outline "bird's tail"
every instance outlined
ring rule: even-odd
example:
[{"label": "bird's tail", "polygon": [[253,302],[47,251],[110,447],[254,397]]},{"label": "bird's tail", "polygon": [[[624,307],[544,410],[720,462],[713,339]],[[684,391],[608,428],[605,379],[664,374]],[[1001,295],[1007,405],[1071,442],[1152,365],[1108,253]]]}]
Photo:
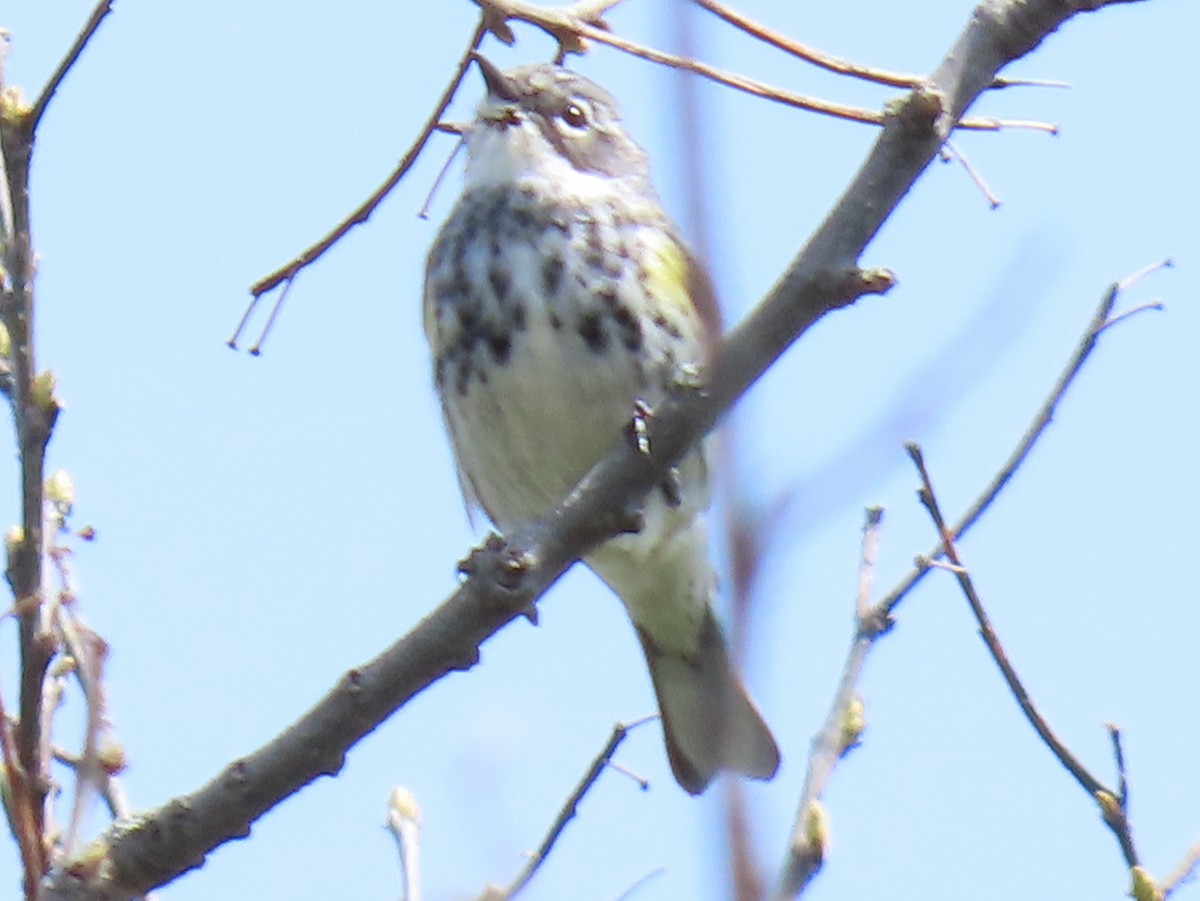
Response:
[{"label": "bird's tail", "polygon": [[594,552],[586,562],[619,594],[638,631],[659,705],[669,761],[678,783],[691,794],[700,794],[721,769],[754,778],[771,779],[778,769],[780,757],[775,740],[734,669],[723,634],[710,606],[713,584],[703,523],[698,519],[658,543],[647,553],[645,534],[618,538]]},{"label": "bird's tail", "polygon": [[771,779],[776,773],[781,759],[775,740],[731,664],[723,636],[709,608],[702,628],[698,652],[688,656],[663,652],[642,629],[638,630],[659,704],[666,748],[674,775],[681,786],[692,795],[701,793],[720,769],[759,779]]}]

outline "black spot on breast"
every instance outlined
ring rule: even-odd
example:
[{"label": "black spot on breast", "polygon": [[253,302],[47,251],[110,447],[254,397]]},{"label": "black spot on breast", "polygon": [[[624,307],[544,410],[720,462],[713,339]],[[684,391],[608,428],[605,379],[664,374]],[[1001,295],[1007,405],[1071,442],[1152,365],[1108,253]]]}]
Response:
[{"label": "black spot on breast", "polygon": [[488,345],[493,358],[497,364],[502,364],[506,363],[510,356],[512,343],[511,336],[507,333],[493,333],[488,338]]},{"label": "black spot on breast", "polygon": [[526,232],[534,230],[537,223],[537,218],[532,210],[526,207],[517,207],[511,211],[510,216],[515,231],[522,231]]},{"label": "black spot on breast", "polygon": [[502,302],[507,299],[511,285],[511,277],[508,271],[502,266],[494,260],[489,268],[488,275],[489,282],[498,300]]},{"label": "black spot on breast", "polygon": [[512,322],[513,328],[518,331],[524,331],[527,327],[527,313],[525,305],[518,301],[513,304],[511,308]]},{"label": "black spot on breast", "polygon": [[607,335],[603,328],[601,316],[596,313],[585,313],[581,318],[577,329],[580,336],[591,350],[596,353],[600,353],[605,350],[607,343]]},{"label": "black spot on breast", "polygon": [[549,321],[552,328],[557,331],[562,329],[563,324],[561,318],[556,312],[551,312],[549,315]]},{"label": "black spot on breast", "polygon": [[477,308],[468,304],[458,305],[456,310],[459,322],[460,331],[465,335],[469,335],[474,333],[478,326],[478,317]]},{"label": "black spot on breast", "polygon": [[619,306],[614,312],[614,319],[618,326],[622,342],[628,351],[635,352],[641,348],[643,339],[641,323],[627,306]]},{"label": "black spot on breast", "polygon": [[547,258],[543,261],[541,274],[544,292],[549,296],[553,296],[557,294],[560,286],[564,269],[564,262],[560,256],[555,255]]},{"label": "black spot on breast", "polygon": [[469,216],[463,223],[461,232],[459,233],[460,249],[459,257],[461,261],[461,247],[472,244],[478,238],[481,225],[477,216]]}]

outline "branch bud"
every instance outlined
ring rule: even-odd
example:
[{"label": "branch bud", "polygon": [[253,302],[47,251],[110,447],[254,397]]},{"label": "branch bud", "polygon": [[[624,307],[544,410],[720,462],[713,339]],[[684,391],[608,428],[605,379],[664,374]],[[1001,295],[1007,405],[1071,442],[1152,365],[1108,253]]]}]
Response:
[{"label": "branch bud", "polygon": [[39,409],[47,412],[56,410],[62,406],[55,395],[55,391],[57,384],[56,376],[52,370],[45,370],[37,375],[34,379],[31,388],[31,398],[35,406]]},{"label": "branch bud", "polygon": [[1131,876],[1132,882],[1130,894],[1136,901],[1163,901],[1165,895],[1161,888],[1143,867],[1139,865],[1131,868]]},{"label": "branch bud", "polygon": [[73,482],[69,474],[66,470],[61,469],[56,471],[45,481],[45,493],[48,500],[53,503],[68,510],[73,506],[75,494]]}]

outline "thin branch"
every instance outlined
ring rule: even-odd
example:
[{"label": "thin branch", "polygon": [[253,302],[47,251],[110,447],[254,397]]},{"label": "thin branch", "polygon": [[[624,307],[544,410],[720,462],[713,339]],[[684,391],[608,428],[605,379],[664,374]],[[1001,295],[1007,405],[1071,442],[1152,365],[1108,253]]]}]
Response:
[{"label": "thin branch", "polygon": [[652,870],[639,878],[619,895],[613,901],[626,901],[630,898],[643,886],[658,876],[662,875],[666,871],[661,866]]},{"label": "thin branch", "polygon": [[[614,34],[558,9],[542,7],[522,0],[474,0],[496,21],[520,20],[535,26],[561,41],[564,33],[610,46],[633,56],[668,67],[689,71],[715,82],[758,97],[793,107],[854,122],[879,126],[887,123],[888,113],[835,103],[789,91],[743,75],[653,48]],[[1058,128],[1050,124],[1025,120],[1005,120],[988,117],[974,117],[960,120],[956,128],[993,131],[1008,128],[1032,129],[1055,134]]]},{"label": "thin branch", "polygon": [[[956,541],[966,534],[988,508],[1023,463],[1053,418],[1058,406],[1095,348],[1098,336],[1110,326],[1134,313],[1150,309],[1161,309],[1159,305],[1141,306],[1112,318],[1112,311],[1123,287],[1133,283],[1128,279],[1109,286],[1085,329],[1071,357],[1030,426],[992,480],[949,530]],[[929,562],[938,560],[946,554],[940,542],[923,556],[924,563],[916,567],[880,602],[890,613],[928,572]],[[1169,265],[1169,261],[1163,261],[1140,271],[1139,277]]]},{"label": "thin branch", "polygon": [[4,389],[12,410],[20,463],[21,495],[21,524],[19,537],[9,542],[6,576],[13,593],[19,621],[20,678],[18,719],[12,736],[7,718],[2,727],[9,796],[10,819],[22,854],[25,897],[36,898],[42,875],[49,869],[52,841],[49,833],[50,765],[50,710],[46,705],[59,687],[47,683],[47,671],[58,644],[51,622],[54,604],[45,597],[45,451],[60,410],[52,372],[37,373],[34,334],[36,256],[33,249],[29,182],[37,129],[57,90],[111,9],[111,0],[99,2],[31,108],[24,109],[5,88],[0,69],[0,171],[5,183],[0,192],[0,265],[7,279],[0,315],[10,343]]},{"label": "thin branch", "polygon": [[110,828],[98,844],[105,854],[72,863],[46,880],[40,901],[110,901],[139,894],[202,864],[210,850],[230,839],[244,837],[254,821],[286,797],[319,777],[339,772],[349,749],[393,712],[448,673],[476,665],[481,645],[507,624],[535,609],[534,602],[579,558],[626,526],[648,491],[661,482],[662,467],[676,462],[759,377],[816,321],[866,294],[886,291],[893,281],[885,270],[861,270],[856,264],[864,249],[930,162],[964,111],[992,81],[999,69],[1029,52],[1075,13],[1106,5],[1100,0],[991,0],[986,15],[974,14],[924,87],[890,108],[888,122],[844,193],[762,302],[720,345],[701,389],[680,384],[656,410],[648,426],[655,459],[640,453],[628,442],[618,442],[550,514],[501,538],[493,536],[463,563],[464,579],[454,594],[406,635],[367,664],[349,671],[314,708],[269,743],[230,765],[205,786],[133,821]]},{"label": "thin branch", "polygon": [[1200,840],[1197,840],[1188,850],[1179,863],[1164,879],[1160,884],[1164,898],[1170,897],[1179,887],[1193,878],[1196,869],[1200,862]]},{"label": "thin branch", "polygon": [[631,731],[641,725],[657,719],[657,715],[642,718],[630,723],[616,725],[608,741],[562,806],[554,822],[536,851],[531,854],[527,863],[507,889],[496,897],[505,899],[514,898],[532,879],[546,859],[569,822],[575,817],[579,804],[611,762],[616,751]]},{"label": "thin branch", "polygon": [[[0,320],[9,334],[11,383],[8,395],[13,416],[20,467],[21,497],[21,523],[19,537],[9,542],[6,576],[12,590],[19,621],[20,683],[15,741],[18,771],[9,775],[20,786],[11,803],[28,806],[14,820],[29,826],[38,841],[31,847],[18,836],[23,851],[34,855],[23,862],[26,869],[25,897],[34,898],[38,890],[37,881],[28,881],[29,872],[46,873],[49,863],[45,818],[51,782],[46,768],[48,739],[43,730],[44,677],[55,649],[55,639],[47,627],[43,579],[44,526],[43,522],[45,451],[60,408],[54,393],[53,373],[37,374],[33,331],[36,257],[33,249],[29,185],[36,124],[57,84],[79,53],[75,50],[67,56],[36,106],[25,110],[0,83],[0,153],[5,181],[4,198],[9,206],[3,216],[6,233],[0,236],[0,266],[7,272],[8,288],[0,305]],[[81,48],[92,31],[85,29],[77,43]]]},{"label": "thin branch", "polygon": [[890,620],[879,617],[878,608],[872,606],[871,595],[882,525],[883,511],[882,507],[871,507],[866,510],[861,550],[858,585],[855,603],[855,629],[834,697],[824,723],[812,740],[805,777],[785,861],[772,897],[778,901],[796,897],[819,871],[824,861],[824,829],[813,828],[814,817],[823,818],[822,814],[816,813],[828,781],[840,759],[857,744],[862,730],[861,704],[858,700],[857,686],[867,655],[875,640],[891,628]]},{"label": "thin branch", "polygon": [[387,827],[392,833],[396,841],[402,871],[403,885],[402,901],[420,901],[419,832],[419,809],[415,798],[409,790],[403,786],[396,786],[391,793],[388,806]]},{"label": "thin branch", "polygon": [[1128,781],[1124,751],[1119,728],[1115,724],[1109,723],[1106,727],[1109,733],[1113,748],[1114,758],[1118,779],[1117,799],[1123,812],[1128,813]]},{"label": "thin branch", "polygon": [[9,716],[0,697],[0,754],[7,777],[8,798],[3,805],[10,828],[18,847],[25,885],[36,885],[42,876],[38,865],[44,823],[35,818],[35,811],[41,809],[35,799],[25,769],[20,763],[13,720]]},{"label": "thin branch", "polygon": [[[487,31],[481,19],[474,31],[466,49],[460,58],[453,74],[419,133],[394,170],[369,197],[328,233],[289,262],[250,286],[251,301],[236,330],[228,340],[229,347],[236,349],[242,330],[261,296],[284,283],[290,284],[300,271],[321,257],[354,226],[365,223],[383,200],[395,187],[414,164],[438,125],[470,65],[474,51],[478,48]],[[283,298],[281,296],[254,348],[259,351]]]},{"label": "thin branch", "polygon": [[[716,0],[693,0],[696,4],[747,34],[782,51],[833,73],[887,86],[912,89],[923,83],[921,76],[862,65],[820,51],[766,26]],[[1056,87],[1069,87],[1065,82],[1033,79],[1013,79],[997,76],[989,87],[995,89],[1019,86]]]},{"label": "thin branch", "polygon": [[1001,205],[1000,201],[984,180],[981,175],[969,161],[954,141],[948,139],[944,149],[950,157],[958,161],[975,185],[985,197],[993,210]]},{"label": "thin branch", "polygon": [[[820,798],[825,784],[842,753],[838,746],[846,721],[854,722],[855,689],[867,654],[875,639],[888,631],[892,624],[891,615],[899,601],[915,582],[911,577],[875,605],[871,606],[871,581],[873,576],[881,510],[869,510],[865,529],[856,608],[858,624],[830,711],[821,730],[814,739],[789,850],[775,895],[776,899],[793,898],[799,894],[819,869],[823,858],[815,842],[823,833],[809,831],[810,813]],[[1118,287],[1132,285],[1136,279],[1130,277],[1110,288],[1088,326],[1064,372],[999,476],[995,477],[968,513],[971,518],[961,520],[955,530],[960,535],[981,515],[1026,457],[1095,344],[1095,336],[1121,316],[1109,318]],[[961,565],[941,561],[930,555],[918,559],[914,573],[922,575],[931,568],[945,569],[957,575],[967,573]],[[1137,272],[1139,279],[1161,267],[1160,263]],[[941,543],[934,552],[943,552]]]},{"label": "thin branch", "polygon": [[35,131],[50,102],[60,85],[76,62],[84,49],[98,29],[104,18],[111,12],[112,0],[101,0],[93,9],[87,21],[45,86],[30,111],[27,126],[31,134]]},{"label": "thin branch", "polygon": [[1148,311],[1162,311],[1166,308],[1162,302],[1148,302],[1122,312],[1111,317],[1103,323],[1097,331],[1098,333],[1107,329],[1126,319]]},{"label": "thin branch", "polygon": [[581,24],[608,31],[609,27],[603,17],[606,12],[618,5],[621,0],[582,0],[562,6],[534,6],[522,4],[519,13],[514,13],[510,7],[493,3],[488,0],[472,0],[480,7],[485,27],[507,46],[516,43],[516,38],[508,24],[509,19],[517,19],[535,24],[559,43],[559,49],[556,55],[556,64],[561,65],[566,55],[573,53],[580,54],[586,52],[587,46],[578,29]]},{"label": "thin branch", "polygon": [[[1118,841],[1127,864],[1131,869],[1140,865],[1133,840],[1131,827],[1119,795],[1115,794],[1095,777],[1056,735],[1045,718],[1038,711],[1001,645],[971,578],[960,558],[951,532],[944,520],[920,446],[911,442],[905,446],[918,471],[922,484],[919,496],[941,537],[948,559],[960,569],[955,576],[977,622],[981,636],[1009,689],[1029,723],[1055,757],[1071,774],[1087,794],[1100,806],[1103,818]],[[1118,758],[1123,780],[1123,756],[1118,749]]]},{"label": "thin branch", "polygon": [[893,72],[850,62],[815,49],[766,26],[716,0],[693,0],[697,5],[746,33],[784,52],[832,72],[887,86],[912,89],[920,85],[923,79],[916,74]]}]

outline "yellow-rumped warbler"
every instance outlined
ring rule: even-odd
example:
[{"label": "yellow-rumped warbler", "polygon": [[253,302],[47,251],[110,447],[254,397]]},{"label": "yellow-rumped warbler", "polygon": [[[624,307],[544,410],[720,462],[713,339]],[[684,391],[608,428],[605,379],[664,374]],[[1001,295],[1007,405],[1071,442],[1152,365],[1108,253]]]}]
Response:
[{"label": "yellow-rumped warbler", "polygon": [[[620,438],[639,404],[658,404],[684,371],[703,366],[716,341],[717,315],[708,278],[677,236],[651,185],[647,154],[624,133],[614,101],[594,83],[563,68],[541,64],[504,72],[477,56],[489,92],[464,136],[468,152],[465,189],[429,251],[423,317],[435,364],[435,379],[467,500],[479,504],[502,531],[547,513]],[[721,768],[758,778],[772,778],[780,763],[777,745],[734,671],[710,602],[714,587],[703,514],[709,500],[704,447],[693,449],[678,467],[678,478],[647,498],[642,530],[614,538],[591,553],[585,562],[620,596],[640,638],[659,703],[667,752],[676,779],[689,793],[700,793]]]}]

